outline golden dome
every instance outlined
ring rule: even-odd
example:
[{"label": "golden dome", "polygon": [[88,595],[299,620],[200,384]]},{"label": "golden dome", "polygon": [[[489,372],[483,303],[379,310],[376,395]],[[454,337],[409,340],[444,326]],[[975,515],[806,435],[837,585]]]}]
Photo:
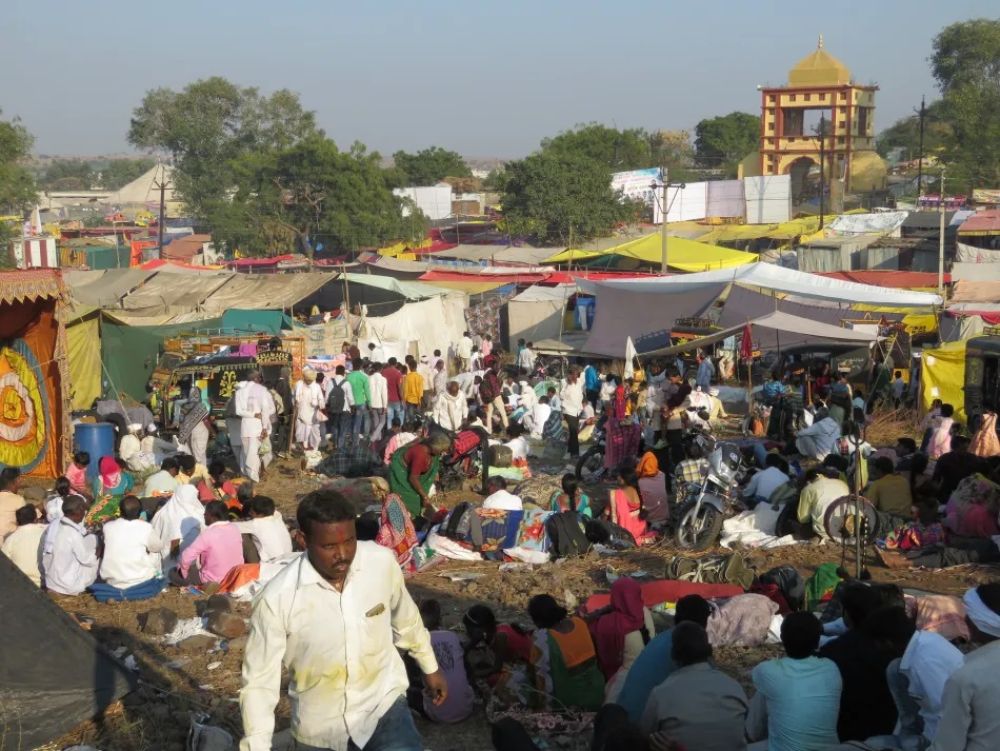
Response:
[{"label": "golden dome", "polygon": [[824,49],[822,35],[820,35],[817,47],[815,51],[798,62],[789,72],[788,78],[789,86],[795,87],[845,85],[851,83],[851,75],[848,68]]}]

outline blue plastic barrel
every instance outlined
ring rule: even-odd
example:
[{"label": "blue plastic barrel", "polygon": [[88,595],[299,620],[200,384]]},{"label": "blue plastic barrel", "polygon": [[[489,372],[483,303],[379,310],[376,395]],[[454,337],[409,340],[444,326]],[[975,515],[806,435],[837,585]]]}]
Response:
[{"label": "blue plastic barrel", "polygon": [[74,452],[84,451],[89,453],[91,461],[87,469],[87,479],[92,479],[98,475],[100,458],[104,456],[114,456],[115,438],[115,426],[111,423],[100,422],[96,423],[79,423],[74,428]]}]

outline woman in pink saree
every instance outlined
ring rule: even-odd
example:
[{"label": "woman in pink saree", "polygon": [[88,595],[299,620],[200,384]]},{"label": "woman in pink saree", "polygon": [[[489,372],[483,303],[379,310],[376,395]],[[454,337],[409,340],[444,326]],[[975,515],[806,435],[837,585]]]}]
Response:
[{"label": "woman in pink saree", "polygon": [[611,521],[630,532],[635,539],[637,544],[643,544],[650,541],[653,536],[646,523],[643,511],[642,498],[638,490],[638,479],[634,470],[623,470],[620,474],[618,487],[610,491],[609,508]]}]

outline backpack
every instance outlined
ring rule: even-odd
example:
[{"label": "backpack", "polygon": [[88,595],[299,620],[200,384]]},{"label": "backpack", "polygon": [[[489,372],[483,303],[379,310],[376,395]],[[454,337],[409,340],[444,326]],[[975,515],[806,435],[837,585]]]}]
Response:
[{"label": "backpack", "polygon": [[758,581],[762,584],[774,584],[779,590],[793,612],[801,610],[804,603],[805,589],[805,584],[800,573],[793,566],[785,564],[771,569],[759,576]]},{"label": "backpack", "polygon": [[594,544],[601,544],[619,551],[638,547],[635,538],[628,530],[607,520],[600,519],[598,520],[584,520],[587,539]]},{"label": "backpack", "polygon": [[338,415],[343,412],[346,404],[346,395],[343,386],[344,380],[339,382],[334,378],[327,400],[327,411],[330,416]]},{"label": "backpack", "polygon": [[279,416],[283,414],[285,409],[284,401],[278,392],[274,389],[270,389],[269,391],[275,406],[275,415]]},{"label": "backpack", "polygon": [[501,444],[489,446],[488,461],[490,467],[507,468],[512,467],[513,457],[511,448]]},{"label": "backpack", "polygon": [[568,557],[586,554],[591,549],[591,544],[585,533],[581,516],[577,512],[569,511],[563,511],[551,515],[545,522],[545,529],[550,541],[550,554],[553,560]]},{"label": "backpack", "polygon": [[482,550],[483,542],[483,536],[481,520],[474,507],[468,502],[461,502],[454,507],[442,524],[440,532],[442,535],[476,551]]}]

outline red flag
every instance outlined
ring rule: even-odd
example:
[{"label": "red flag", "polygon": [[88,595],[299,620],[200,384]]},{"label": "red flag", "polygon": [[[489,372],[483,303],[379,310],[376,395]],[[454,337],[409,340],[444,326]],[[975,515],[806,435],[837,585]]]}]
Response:
[{"label": "red flag", "polygon": [[740,348],[740,358],[745,361],[750,361],[753,357],[752,329],[749,323],[747,323],[744,328]]}]

